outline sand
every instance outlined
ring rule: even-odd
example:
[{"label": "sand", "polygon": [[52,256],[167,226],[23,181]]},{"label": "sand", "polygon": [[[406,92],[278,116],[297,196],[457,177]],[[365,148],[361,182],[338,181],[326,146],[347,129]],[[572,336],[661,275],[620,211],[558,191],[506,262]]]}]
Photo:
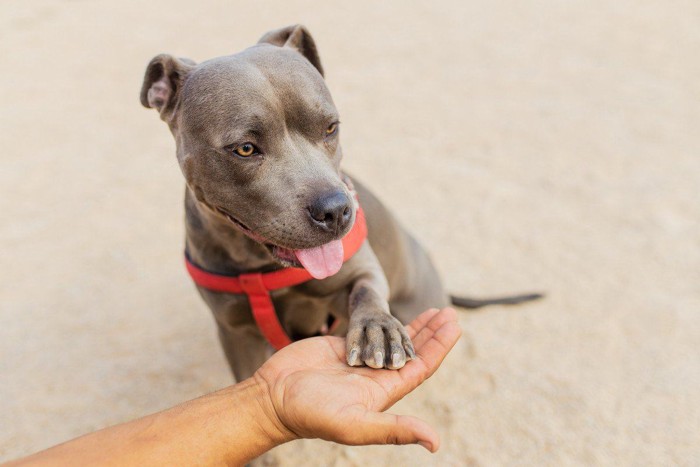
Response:
[{"label": "sand", "polygon": [[199,60],[243,50],[267,30],[302,21],[315,36],[342,121],[346,169],[368,184],[429,250],[451,291],[480,296],[533,290],[546,291],[547,300],[516,308],[496,307],[460,316],[465,335],[433,379],[393,408],[395,412],[420,416],[439,428],[442,449],[433,456],[418,447],[346,447],[318,441],[301,441],[282,446],[269,455],[271,465],[365,466],[370,465],[700,465],[700,40],[700,3],[695,1],[483,2],[234,2],[196,1],[105,2],[8,0],[0,3],[0,191],[0,459],[11,459],[95,429],[143,415],[220,388],[231,382],[209,311],[199,299],[183,268],[183,186],[170,134],[154,112],[142,108],[137,100],[145,64],[160,51]]}]

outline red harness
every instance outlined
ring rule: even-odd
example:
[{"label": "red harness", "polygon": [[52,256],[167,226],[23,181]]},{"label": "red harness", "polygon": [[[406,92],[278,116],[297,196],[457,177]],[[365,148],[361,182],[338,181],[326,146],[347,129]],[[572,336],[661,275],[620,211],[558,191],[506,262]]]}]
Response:
[{"label": "red harness", "polygon": [[[291,287],[311,280],[312,276],[303,268],[286,268],[267,273],[248,273],[235,276],[213,273],[205,270],[194,264],[186,255],[185,260],[187,270],[193,280],[197,285],[212,291],[235,294],[246,294],[250,305],[253,316],[260,330],[269,343],[277,350],[281,349],[292,342],[284,330],[275,311],[269,292],[275,290]],[[363,210],[358,206],[355,223],[351,230],[342,240],[344,251],[344,262],[348,261],[360,248],[367,236],[367,228]]]}]

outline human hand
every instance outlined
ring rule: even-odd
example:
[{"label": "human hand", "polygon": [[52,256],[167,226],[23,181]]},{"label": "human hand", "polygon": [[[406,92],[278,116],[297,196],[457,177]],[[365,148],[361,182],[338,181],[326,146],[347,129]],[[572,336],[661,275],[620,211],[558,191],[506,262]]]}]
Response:
[{"label": "human hand", "polygon": [[413,342],[417,357],[399,370],[372,369],[365,367],[349,367],[345,362],[345,344],[342,338],[328,336],[305,339],[282,349],[267,361],[255,374],[254,379],[262,388],[269,400],[263,403],[281,439],[288,440],[296,438],[317,438],[349,445],[384,444],[419,444],[434,453],[439,447],[439,437],[433,428],[419,418],[382,413],[433,374],[461,335],[455,311],[449,307],[440,311],[436,309],[426,311],[407,326],[407,331]]},{"label": "human hand", "polygon": [[277,445],[296,438],[318,438],[353,445],[418,443],[434,453],[438,449],[439,441],[437,434],[428,424],[414,417],[382,413],[433,374],[461,334],[454,309],[428,310],[406,327],[418,356],[398,371],[346,366],[344,338],[320,337],[302,340],[284,348],[268,360],[250,379],[155,414],[95,432],[16,461],[15,465],[49,464],[54,465],[117,465],[180,464],[243,465]]}]

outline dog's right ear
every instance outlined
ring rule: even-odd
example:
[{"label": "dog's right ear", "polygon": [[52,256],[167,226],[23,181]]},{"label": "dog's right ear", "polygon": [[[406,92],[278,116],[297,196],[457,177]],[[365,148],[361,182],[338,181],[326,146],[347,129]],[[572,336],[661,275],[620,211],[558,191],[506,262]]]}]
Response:
[{"label": "dog's right ear", "polygon": [[314,39],[305,27],[297,24],[268,32],[257,43],[268,43],[280,47],[286,47],[294,49],[306,58],[319,72],[324,77],[324,72],[316,46]]},{"label": "dog's right ear", "polygon": [[179,99],[181,89],[189,72],[197,65],[189,59],[180,59],[164,53],[153,58],[147,67],[145,74],[140,96],[141,104],[148,108],[154,108],[158,110],[162,120],[168,123],[172,121]]}]

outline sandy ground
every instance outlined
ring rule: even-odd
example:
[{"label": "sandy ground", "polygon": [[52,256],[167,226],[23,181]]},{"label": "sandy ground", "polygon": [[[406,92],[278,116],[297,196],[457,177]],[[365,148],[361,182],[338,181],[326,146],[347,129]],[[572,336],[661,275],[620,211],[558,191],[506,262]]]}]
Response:
[{"label": "sandy ground", "polygon": [[478,295],[530,290],[547,290],[547,300],[515,309],[498,308],[460,316],[464,337],[436,376],[393,409],[423,417],[440,429],[443,445],[435,456],[415,446],[350,448],[317,441],[300,441],[278,448],[270,457],[281,465],[700,465],[700,20],[698,1],[496,1],[392,2],[112,2],[6,1],[0,3],[0,213],[0,459],[6,460],[98,428],[161,409],[227,385],[232,381],[216,339],[213,320],[186,276],[183,265],[182,182],[167,129],[137,98],[145,65],[152,56],[163,51],[201,60],[242,50],[269,29],[301,21],[314,33],[342,120],[347,169],[371,186],[430,250],[450,290]]}]

